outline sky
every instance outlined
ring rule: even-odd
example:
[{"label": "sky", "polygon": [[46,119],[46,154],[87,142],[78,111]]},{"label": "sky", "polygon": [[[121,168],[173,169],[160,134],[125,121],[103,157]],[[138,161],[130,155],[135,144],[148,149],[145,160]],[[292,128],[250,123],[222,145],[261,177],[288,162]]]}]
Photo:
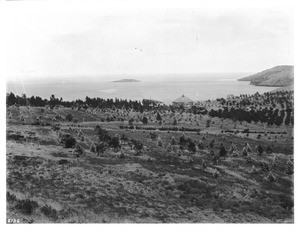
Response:
[{"label": "sky", "polygon": [[180,74],[189,73],[258,72],[279,65],[293,65],[293,13],[290,7],[257,7],[229,7],[204,4],[175,6],[169,4],[163,5],[154,4],[149,7],[137,4],[133,5],[100,4],[94,1],[71,4],[44,3],[30,2],[15,3],[12,7],[7,7],[7,19],[9,23],[7,27],[6,66],[7,72],[10,79],[36,77],[40,78],[52,76],[68,76],[72,77],[93,76],[99,77],[107,75],[153,74],[173,73]]}]

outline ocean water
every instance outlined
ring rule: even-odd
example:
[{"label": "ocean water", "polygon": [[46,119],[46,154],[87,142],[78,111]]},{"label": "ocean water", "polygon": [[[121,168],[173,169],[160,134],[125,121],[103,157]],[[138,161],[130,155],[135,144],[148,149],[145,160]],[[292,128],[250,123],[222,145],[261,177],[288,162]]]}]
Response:
[{"label": "ocean water", "polygon": [[260,87],[251,85],[247,82],[236,81],[239,78],[245,76],[241,74],[204,74],[202,75],[186,75],[150,76],[143,76],[140,82],[113,82],[114,80],[123,79],[125,76],[115,76],[109,79],[101,79],[85,77],[70,79],[72,78],[48,78],[29,80],[7,81],[7,92],[12,92],[19,95],[25,93],[29,97],[33,95],[49,99],[53,93],[57,99],[61,97],[65,100],[85,99],[86,96],[92,97],[109,98],[116,98],[136,100],[147,99],[152,99],[161,101],[168,104],[183,94],[193,100],[198,101],[210,99],[215,99],[221,97],[225,97],[230,94],[236,95],[245,94],[253,94],[257,92],[261,93],[271,91],[276,87]]}]

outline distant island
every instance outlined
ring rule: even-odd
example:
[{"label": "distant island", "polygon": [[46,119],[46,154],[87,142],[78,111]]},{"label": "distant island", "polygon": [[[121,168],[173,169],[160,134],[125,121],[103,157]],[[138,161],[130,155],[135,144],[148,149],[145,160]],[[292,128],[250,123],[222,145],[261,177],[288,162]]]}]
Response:
[{"label": "distant island", "polygon": [[139,80],[133,79],[123,79],[114,81],[112,82],[141,82]]},{"label": "distant island", "polygon": [[252,85],[259,86],[282,87],[291,86],[294,84],[294,66],[283,65],[281,66],[277,66],[263,71],[256,74],[245,77],[238,79],[238,81],[250,81],[251,86]]}]

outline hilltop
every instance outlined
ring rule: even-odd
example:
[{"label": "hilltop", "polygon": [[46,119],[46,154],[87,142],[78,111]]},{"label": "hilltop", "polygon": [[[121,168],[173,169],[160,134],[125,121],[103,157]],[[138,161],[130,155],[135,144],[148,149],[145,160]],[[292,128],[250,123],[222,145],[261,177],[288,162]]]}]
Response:
[{"label": "hilltop", "polygon": [[139,80],[133,79],[123,79],[114,81],[112,82],[141,82]]},{"label": "hilltop", "polygon": [[251,86],[252,85],[259,86],[266,86],[281,87],[285,86],[292,85],[294,81],[294,67],[292,66],[284,65],[282,66],[277,66],[263,71],[256,74],[245,77],[238,79],[240,81],[250,81]]}]

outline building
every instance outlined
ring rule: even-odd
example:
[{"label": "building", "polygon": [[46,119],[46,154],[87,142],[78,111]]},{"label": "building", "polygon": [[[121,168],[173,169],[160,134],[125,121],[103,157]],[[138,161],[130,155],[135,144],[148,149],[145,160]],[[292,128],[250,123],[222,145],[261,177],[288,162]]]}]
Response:
[{"label": "building", "polygon": [[182,96],[178,98],[172,102],[174,106],[191,106],[195,103],[192,100],[187,97],[183,95]]}]

